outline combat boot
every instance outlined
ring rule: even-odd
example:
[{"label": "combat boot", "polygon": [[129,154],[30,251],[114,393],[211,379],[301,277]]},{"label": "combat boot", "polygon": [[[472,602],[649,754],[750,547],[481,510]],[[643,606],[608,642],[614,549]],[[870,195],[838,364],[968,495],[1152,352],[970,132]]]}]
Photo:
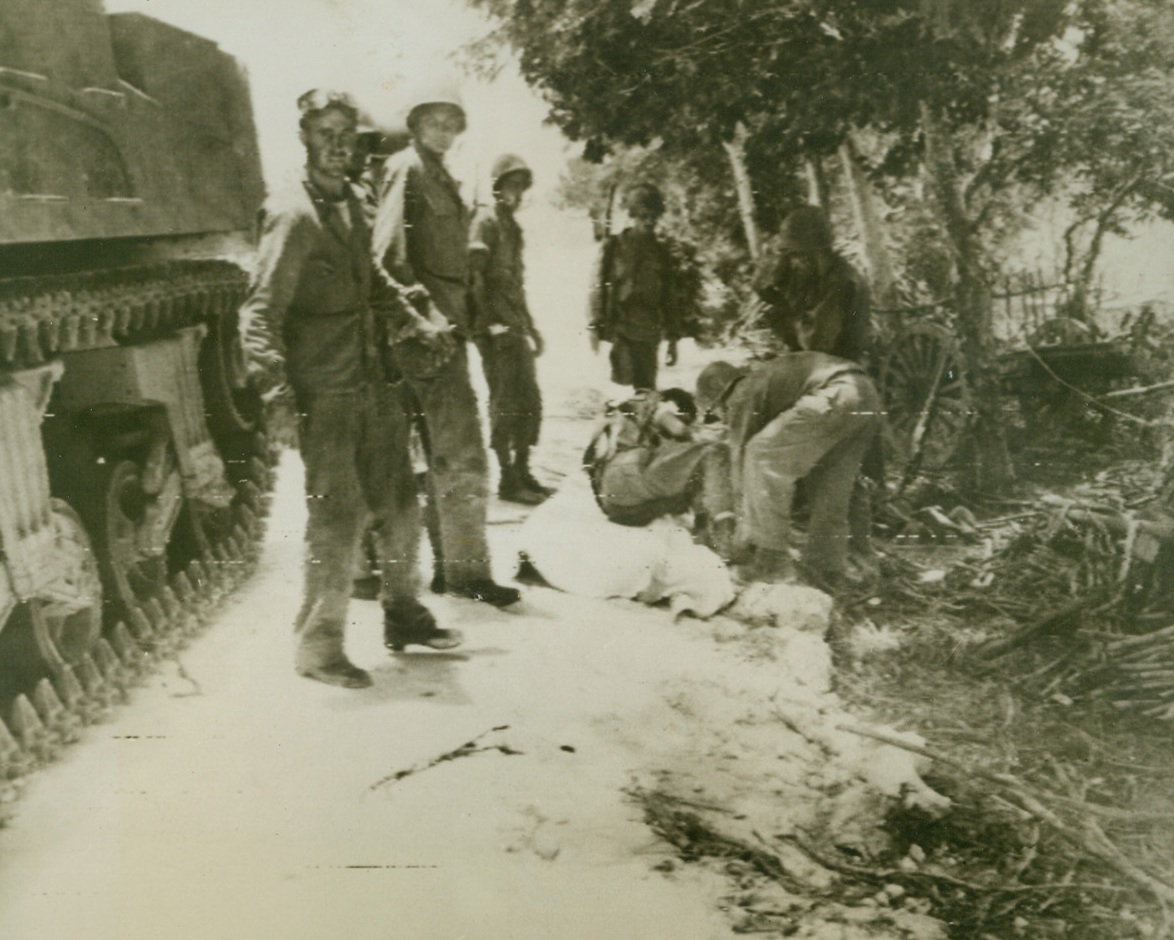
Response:
[{"label": "combat boot", "polygon": [[421,645],[437,650],[447,650],[459,646],[463,641],[463,635],[457,630],[443,629],[438,626],[432,613],[415,598],[402,597],[394,599],[384,611],[384,644],[392,652],[401,652],[409,645]]},{"label": "combat boot", "polygon": [[515,466],[504,464],[502,468],[498,491],[498,495],[502,500],[525,505],[537,505],[543,502],[546,496],[526,486],[522,481]]},{"label": "combat boot", "polygon": [[554,489],[543,485],[533,476],[529,466],[529,455],[528,450],[518,450],[516,461],[513,468],[519,484],[523,487],[539,495],[544,499],[549,497],[555,493]]},{"label": "combat boot", "polygon": [[349,688],[364,688],[372,686],[372,679],[366,671],[355,665],[341,652],[322,662],[306,658],[300,652],[294,667],[298,675],[328,684]]},{"label": "combat boot", "polygon": [[349,661],[343,650],[344,623],[338,619],[314,619],[308,623],[300,623],[297,629],[301,636],[295,655],[295,670],[298,675],[328,684],[349,688],[365,688],[373,684],[369,674]]},{"label": "combat boot", "polygon": [[779,583],[796,583],[799,579],[799,573],[795,563],[788,551],[756,547],[750,560],[739,567],[739,574],[742,580],[748,582]]}]

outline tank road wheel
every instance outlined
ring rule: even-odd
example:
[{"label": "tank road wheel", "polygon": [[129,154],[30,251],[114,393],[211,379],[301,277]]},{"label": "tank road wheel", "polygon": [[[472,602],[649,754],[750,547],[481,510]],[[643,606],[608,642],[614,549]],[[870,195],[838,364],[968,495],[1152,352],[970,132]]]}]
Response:
[{"label": "tank road wheel", "polygon": [[144,545],[149,544],[144,532],[148,520],[148,507],[151,499],[143,490],[139,466],[131,460],[113,460],[98,466],[105,471],[98,475],[96,504],[90,508],[96,522],[90,527],[97,545],[100,568],[107,591],[107,606],[114,608],[115,618],[126,615],[145,601],[158,595],[167,584],[168,567],[165,553],[144,550]]},{"label": "tank road wheel", "polygon": [[884,432],[886,455],[892,467],[904,469],[920,447],[920,466],[933,469],[942,467],[955,452],[966,429],[970,412],[970,393],[964,377],[964,363],[956,340],[947,329],[937,324],[923,322],[903,331],[889,346],[881,362],[880,389],[888,414]]},{"label": "tank road wheel", "polygon": [[101,636],[103,594],[98,561],[87,533],[78,514],[64,501],[53,500],[53,516],[58,577],[47,593],[51,595],[34,603],[34,620],[43,657],[56,669],[65,664],[76,665]]},{"label": "tank road wheel", "polygon": [[77,665],[101,636],[103,595],[98,562],[80,518],[67,503],[54,499],[52,509],[56,579],[41,596],[18,605],[0,629],[0,660],[4,665],[4,676],[0,686],[0,700],[5,703],[19,692],[30,694],[40,678],[58,676],[66,665]]}]

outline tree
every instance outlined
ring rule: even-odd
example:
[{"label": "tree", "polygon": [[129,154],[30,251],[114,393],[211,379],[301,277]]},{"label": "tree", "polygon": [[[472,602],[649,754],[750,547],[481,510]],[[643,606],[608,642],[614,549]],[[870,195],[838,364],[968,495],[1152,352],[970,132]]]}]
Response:
[{"label": "tree", "polygon": [[[796,170],[836,155],[863,130],[882,145],[872,162],[858,167],[890,192],[916,176],[951,264],[950,301],[975,388],[973,485],[998,490],[1012,478],[998,391],[991,288],[998,274],[1000,248],[1023,223],[1031,198],[1064,191],[1065,181],[1083,181],[1070,191],[1083,217],[1111,227],[1128,207],[1152,206],[1168,182],[1158,133],[1128,161],[1106,159],[1096,141],[1105,135],[1085,108],[1091,83],[1121,77],[1127,57],[1139,53],[1158,79],[1169,74],[1157,35],[1133,25],[1160,21],[1165,6],[1157,0],[1005,0],[997,3],[945,0],[470,0],[503,18],[503,34],[520,52],[523,75],[549,97],[552,119],[594,159],[619,146],[654,147],[685,164],[711,148],[736,149],[751,183],[758,220],[770,226],[797,196]],[[1155,105],[1156,86],[1135,82],[1122,88],[1127,105],[1106,92],[1099,100],[1099,115],[1112,121],[1122,141],[1135,139],[1137,119]],[[1056,121],[1085,114],[1062,133]]]}]

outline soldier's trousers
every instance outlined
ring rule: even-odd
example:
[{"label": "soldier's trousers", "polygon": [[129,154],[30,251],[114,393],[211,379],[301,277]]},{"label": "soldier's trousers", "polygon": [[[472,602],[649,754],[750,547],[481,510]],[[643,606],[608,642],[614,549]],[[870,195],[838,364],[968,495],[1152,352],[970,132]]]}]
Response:
[{"label": "soldier's trousers", "polygon": [[490,448],[499,453],[506,450],[531,448],[538,442],[542,411],[541,395],[537,382],[534,354],[525,335],[511,331],[497,336],[488,336],[477,340],[489,393]]},{"label": "soldier's trousers", "polygon": [[621,385],[630,386],[636,389],[656,389],[659,353],[659,341],[635,341],[621,334],[614,337],[609,355],[612,382]]},{"label": "soldier's trousers", "polygon": [[836,375],[823,386],[803,396],[792,408],[780,414],[747,442],[743,450],[738,540],[763,548],[785,551],[790,545],[791,514],[796,482],[803,478],[810,505],[810,517],[804,561],[814,569],[833,577],[843,575],[851,537],[862,551],[870,550],[867,528],[870,524],[868,510],[850,506],[854,499],[868,499],[867,490],[855,485],[863,458],[880,426],[880,399],[872,383],[865,375],[853,372]]},{"label": "soldier's trousers", "polygon": [[381,382],[366,384],[354,390],[299,396],[299,447],[305,468],[305,487],[308,512],[303,603],[294,626],[299,638],[298,659],[302,665],[319,665],[341,656],[356,546],[366,522],[371,521],[382,574],[382,599],[385,605],[397,597],[414,597],[418,593],[417,550],[420,530],[419,505],[409,454],[407,425],[399,390]]},{"label": "soldier's trousers", "polygon": [[444,576],[449,590],[474,581],[492,578],[486,531],[488,488],[488,463],[475,395],[470,380],[466,347],[462,344],[439,370],[425,378],[413,377],[409,369],[404,370],[410,377],[404,380],[411,393],[406,403],[410,415],[422,417],[427,431],[429,497],[438,517]]}]

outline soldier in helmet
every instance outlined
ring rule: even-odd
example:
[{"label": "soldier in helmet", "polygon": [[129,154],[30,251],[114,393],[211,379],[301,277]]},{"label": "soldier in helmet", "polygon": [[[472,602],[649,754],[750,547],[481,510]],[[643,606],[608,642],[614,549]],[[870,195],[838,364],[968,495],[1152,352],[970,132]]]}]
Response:
[{"label": "soldier in helmet", "polygon": [[369,232],[360,203],[348,185],[347,173],[355,146],[357,111],[346,94],[313,90],[299,97],[301,138],[306,150],[306,176],[300,185],[273,196],[263,210],[256,272],[249,297],[241,309],[241,332],[252,365],[281,364],[300,411],[299,446],[304,464],[308,512],[303,603],[294,625],[298,640],[295,665],[299,674],[330,684],[356,688],[371,685],[370,676],[345,656],[344,637],[354,549],[368,513],[379,535],[385,642],[392,649],[415,643],[443,649],[459,645],[459,633],[438,628],[432,614],[419,602],[415,552],[419,530],[418,505],[408,453],[405,421],[388,419],[398,413],[382,353],[390,336],[414,332],[420,317],[403,296],[378,277],[371,260]]},{"label": "soldier in helmet", "polygon": [[383,186],[384,169],[388,158],[406,147],[410,141],[406,129],[390,129],[378,127],[368,120],[358,124],[356,153],[347,174],[361,202],[369,227],[373,224]]},{"label": "soldier in helmet", "polygon": [[880,404],[877,390],[858,363],[819,352],[787,352],[773,359],[743,367],[720,361],[706,366],[697,379],[697,406],[726,424],[730,462],[730,479],[737,522],[735,554],[749,554],[743,573],[751,581],[793,580],[798,574],[791,556],[791,516],[796,487],[801,480],[807,483],[811,513],[803,559],[809,580],[832,591],[850,587],[849,554],[859,569],[872,570],[875,560],[864,513],[852,512],[852,503],[868,497],[855,483],[863,458],[879,430]]},{"label": "soldier in helmet", "polygon": [[[417,337],[407,337],[393,347],[394,358],[413,397],[409,408],[425,429],[428,453],[430,500],[436,512],[440,536],[439,564],[432,588],[502,607],[518,601],[519,591],[493,582],[486,532],[488,464],[475,397],[469,375],[466,342],[474,333],[467,303],[469,275],[469,215],[457,184],[444,164],[444,157],[467,124],[460,97],[452,88],[441,88],[416,95],[406,118],[412,144],[387,162],[372,246],[376,262],[389,277],[407,286],[429,317]],[[438,357],[428,337],[439,331],[455,340],[447,357]]]},{"label": "soldier in helmet", "polygon": [[470,245],[475,332],[489,390],[490,445],[501,466],[498,494],[502,499],[529,505],[538,504],[551,494],[531,474],[529,463],[530,450],[538,441],[542,404],[535,371],[535,357],[543,352],[543,339],[535,325],[525,298],[523,267],[523,233],[514,215],[533,180],[532,171],[521,157],[507,153],[496,160],[491,171],[495,205],[481,209],[473,220]]},{"label": "soldier in helmet", "polygon": [[833,246],[831,227],[824,211],[819,206],[800,206],[784,218],[777,238],[759,263],[752,286],[768,307],[768,320],[773,330],[790,350],[821,352],[862,363],[867,360],[870,338],[870,309],[868,283]]},{"label": "soldier in helmet", "polygon": [[592,348],[597,351],[601,340],[611,342],[610,359],[612,382],[638,389],[656,389],[660,341],[668,339],[667,365],[676,365],[677,343],[683,332],[683,315],[676,285],[679,273],[668,244],[656,233],[656,226],[666,207],[660,190],[648,183],[639,183],[626,193],[625,206],[634,223],[618,235],[606,238],[601,252],[589,307],[589,331]]}]

